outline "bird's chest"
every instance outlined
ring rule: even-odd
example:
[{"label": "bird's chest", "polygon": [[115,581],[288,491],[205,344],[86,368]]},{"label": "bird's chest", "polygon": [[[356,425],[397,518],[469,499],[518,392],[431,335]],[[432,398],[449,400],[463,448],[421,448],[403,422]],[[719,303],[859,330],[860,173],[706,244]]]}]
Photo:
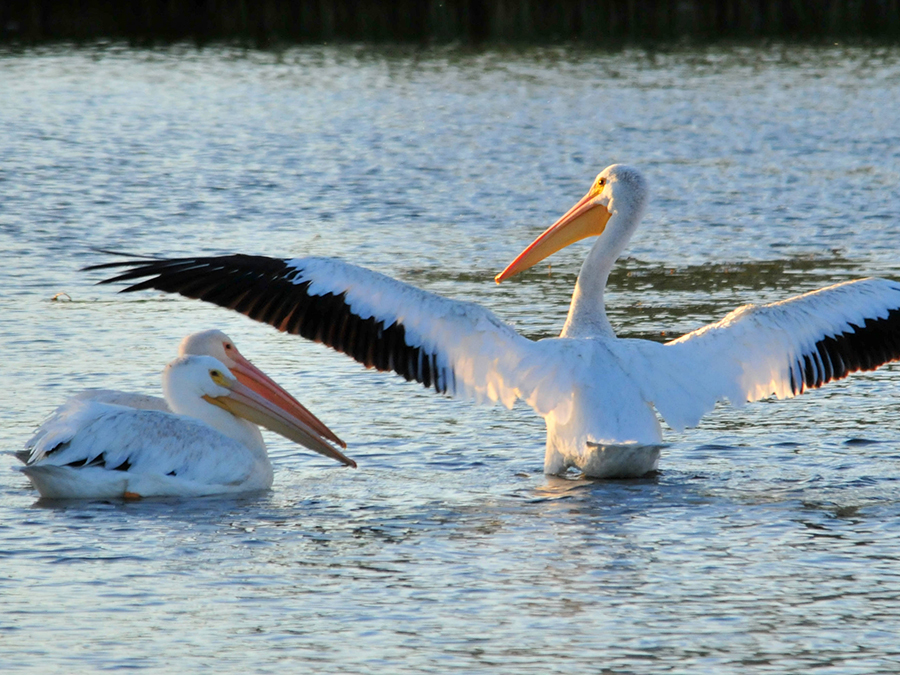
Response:
[{"label": "bird's chest", "polygon": [[600,443],[637,443],[652,444],[661,442],[661,431],[656,414],[651,403],[645,399],[635,378],[632,364],[627,353],[604,340],[588,340],[575,356],[576,367],[575,389],[573,393],[571,414],[568,419],[548,419],[548,431],[558,436],[567,437],[579,445],[585,442]]}]

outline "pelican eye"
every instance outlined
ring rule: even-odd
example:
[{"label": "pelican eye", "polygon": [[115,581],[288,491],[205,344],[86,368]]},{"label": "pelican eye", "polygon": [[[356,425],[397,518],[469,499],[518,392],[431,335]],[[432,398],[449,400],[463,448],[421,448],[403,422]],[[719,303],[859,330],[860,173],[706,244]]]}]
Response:
[{"label": "pelican eye", "polygon": [[216,369],[210,369],[209,374],[214,383],[220,386],[228,387],[228,380],[224,374],[220,370]]},{"label": "pelican eye", "polygon": [[233,345],[229,343],[224,343],[224,346],[225,350],[231,350],[233,347]]}]

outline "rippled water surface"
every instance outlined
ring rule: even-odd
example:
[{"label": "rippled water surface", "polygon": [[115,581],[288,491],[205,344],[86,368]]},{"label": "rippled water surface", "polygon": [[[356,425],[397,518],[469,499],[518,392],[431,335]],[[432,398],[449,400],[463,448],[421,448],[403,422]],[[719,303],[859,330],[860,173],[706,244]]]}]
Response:
[{"label": "rippled water surface", "polygon": [[42,503],[6,454],[0,481],[0,671],[42,673],[124,669],[183,672],[894,673],[900,670],[900,366],[860,375],[797,399],[716,410],[696,429],[668,434],[658,476],[608,482],[543,476],[543,423],[526,408],[483,408],[439,397],[389,375],[370,373],[344,357],[217,308],[153,293],[119,295],[79,268],[108,259],[91,247],[163,254],[214,252],[340,256],[437,292],[480,302],[533,338],[558,332],[587,242],[573,246],[531,272],[498,288],[491,279],[530,240],[582,195],[599,169],[618,160],[641,166],[655,190],[644,224],[611,280],[611,318],[623,335],[657,338],[685,332],[745,302],[773,300],[839,280],[871,275],[900,278],[900,50],[873,48],[741,48],[653,53],[397,51],[334,47],[251,53],[227,48],[139,50],[103,46],[0,53],[0,373],[0,450],[18,450],[45,415],[72,393],[91,385],[157,393],[159,373],[186,333],[217,326],[348,441],[359,470],[344,469],[274,436],[269,438],[276,473],[272,492],[240,498],[112,503]]}]

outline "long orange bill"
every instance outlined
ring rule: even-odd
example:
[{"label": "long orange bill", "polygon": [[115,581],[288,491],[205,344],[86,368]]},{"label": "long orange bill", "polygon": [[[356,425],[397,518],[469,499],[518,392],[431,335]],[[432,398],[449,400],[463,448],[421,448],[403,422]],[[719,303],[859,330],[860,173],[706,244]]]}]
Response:
[{"label": "long orange bill", "polygon": [[498,284],[520,272],[528,269],[552,254],[584,238],[602,234],[611,215],[609,211],[604,205],[592,201],[597,194],[592,190],[580,200],[533,242],[494,279]]},{"label": "long orange bill", "polygon": [[325,439],[322,435],[295,412],[295,408],[284,406],[280,397],[274,401],[267,395],[261,395],[239,381],[230,385],[230,391],[227,395],[218,397],[204,396],[205,400],[255,424],[262,426],[321,454],[353,467],[357,466],[355,461],[347,457]]},{"label": "long orange bill", "polygon": [[229,369],[241,383],[288,411],[293,415],[302,420],[320,435],[343,448],[347,447],[346,443],[338,437],[310,411],[285,390],[239,353],[236,347],[232,347],[231,359],[235,362]]}]

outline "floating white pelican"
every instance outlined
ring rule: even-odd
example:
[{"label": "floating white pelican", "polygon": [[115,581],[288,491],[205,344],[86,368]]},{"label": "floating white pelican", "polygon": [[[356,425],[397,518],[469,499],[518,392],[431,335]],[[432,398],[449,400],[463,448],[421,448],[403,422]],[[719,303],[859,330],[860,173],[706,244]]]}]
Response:
[{"label": "floating white pelican", "polygon": [[656,468],[663,433],[656,412],[676,431],[695,424],[721,399],[737,405],[774,395],[784,399],[860,370],[871,370],[900,356],[900,283],[881,279],[864,279],[838,284],[769,305],[740,307],[721,320],[666,343],[617,338],[606,315],[603,296],[609,272],[636,229],[649,196],[642,173],[625,165],[612,165],[599,174],[587,194],[495,278],[499,283],[581,238],[599,236],[580,271],[565,325],[559,338],[530,341],[482,307],[437,296],[368,270],[333,259],[308,257],[286,260],[244,255],[127,261],[95,266],[132,268],[102,283],[143,279],[123,291],[153,288],[211,302],[340,350],[369,367],[394,371],[439,392],[501,402],[509,407],[520,397],[545,419],[548,430],[544,470],[554,475],[574,466],[594,477],[634,477]]},{"label": "floating white pelican", "polygon": [[106,390],[88,391],[69,400],[46,421],[27,444],[26,466],[20,468],[45,498],[132,498],[156,496],[193,496],[262,490],[272,486],[273,472],[257,423],[309,448],[353,467],[355,463],[333,447],[317,429],[323,424],[306,411],[306,416],[288,402],[294,400],[266,376],[253,380],[260,393],[240,383],[222,362],[210,356],[182,355],[167,366],[163,375],[164,400]]},{"label": "floating white pelican", "polygon": [[[222,362],[238,381],[262,396],[275,402],[290,413],[296,416],[327,440],[346,449],[346,444],[304,406],[241,354],[232,340],[221,330],[212,329],[187,335],[179,344],[178,356],[195,355],[211,356]],[[133,408],[173,412],[164,398],[115,390],[88,389],[72,397],[69,402],[79,400],[121,405]],[[52,422],[56,415],[65,413],[66,408],[64,404],[44,424]],[[30,453],[27,449],[15,455],[25,462]]]}]

